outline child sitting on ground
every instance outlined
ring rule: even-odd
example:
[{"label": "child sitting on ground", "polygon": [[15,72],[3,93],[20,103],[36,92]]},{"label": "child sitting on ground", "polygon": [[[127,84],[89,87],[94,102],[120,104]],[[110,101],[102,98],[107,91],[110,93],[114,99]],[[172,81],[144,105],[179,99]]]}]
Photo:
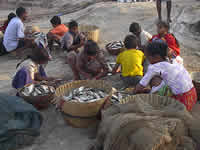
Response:
[{"label": "child sitting on ground", "polygon": [[105,60],[103,52],[99,47],[96,42],[92,41],[93,40],[88,40],[84,47],[84,49],[78,53],[77,53],[74,51],[69,52],[69,53],[67,56],[67,61],[73,72],[74,76],[74,80],[87,79],[89,80],[94,79],[99,79],[107,75],[108,71],[108,67]]},{"label": "child sitting on ground", "polygon": [[16,67],[17,70],[14,77],[12,82],[12,86],[17,89],[22,88],[27,84],[32,83],[34,83],[40,81],[50,81],[54,79],[55,78],[49,77],[47,77],[44,69],[42,66],[43,64],[47,64],[48,60],[49,62],[49,57],[47,51],[41,48],[40,48],[35,44],[34,43],[33,48],[32,55],[29,56],[25,59],[20,62]]},{"label": "child sitting on ground", "polygon": [[143,68],[144,54],[141,50],[137,50],[136,48],[138,44],[137,42],[138,40],[136,36],[134,35],[129,35],[125,37],[124,43],[126,50],[120,53],[117,57],[116,64],[112,72],[114,75],[121,64],[122,70],[122,79],[125,85],[125,89],[126,88],[130,86],[134,86],[137,85],[142,78],[143,76]]},{"label": "child sitting on ground", "polygon": [[63,24],[61,22],[61,18],[58,16],[54,16],[50,21],[53,28],[54,29],[51,29],[47,35],[49,43],[48,42],[50,50],[52,50],[52,49],[54,42],[60,45],[61,44],[61,40],[66,32],[68,32],[68,27],[67,27]]},{"label": "child sitting on ground", "polygon": [[181,65],[177,63],[173,64],[167,61],[168,49],[168,48],[167,44],[160,42],[153,42],[148,44],[147,48],[145,51],[145,55],[151,64],[152,65],[149,65],[147,73],[145,75],[136,87],[135,92],[138,93],[142,93],[141,92],[150,82],[154,77],[159,76],[162,80],[162,82],[170,88],[173,95],[172,97],[184,104],[189,111],[191,110],[194,104],[196,104],[197,98],[197,94],[193,84],[190,76],[186,69]]},{"label": "child sitting on ground", "polygon": [[178,63],[183,64],[183,61],[181,57],[180,56],[180,48],[179,43],[175,36],[173,34],[169,33],[170,27],[171,26],[167,23],[163,21],[160,21],[157,25],[157,30],[158,34],[153,36],[151,40],[150,40],[151,42],[155,41],[166,42],[170,50],[169,52],[169,56],[172,60],[176,60]]}]

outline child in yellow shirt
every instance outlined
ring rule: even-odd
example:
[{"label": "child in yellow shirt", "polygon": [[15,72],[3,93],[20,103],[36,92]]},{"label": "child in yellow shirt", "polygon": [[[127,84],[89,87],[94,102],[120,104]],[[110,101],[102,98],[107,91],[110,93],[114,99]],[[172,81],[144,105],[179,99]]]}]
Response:
[{"label": "child in yellow shirt", "polygon": [[121,75],[123,82],[124,80],[125,87],[134,86],[136,86],[142,78],[143,76],[143,68],[144,54],[141,50],[137,50],[136,48],[138,44],[138,40],[136,36],[134,35],[129,35],[125,37],[124,43],[126,50],[120,53],[117,57],[116,64],[114,68],[112,73],[115,74],[118,68],[121,66],[122,70],[122,75]]}]

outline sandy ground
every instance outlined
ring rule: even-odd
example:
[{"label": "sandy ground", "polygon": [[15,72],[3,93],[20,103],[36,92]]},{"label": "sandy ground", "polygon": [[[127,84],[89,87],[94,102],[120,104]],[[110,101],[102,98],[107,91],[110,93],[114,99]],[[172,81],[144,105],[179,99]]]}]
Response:
[{"label": "sandy ground", "polygon": [[[67,22],[72,19],[75,19],[84,24],[90,24],[99,26],[101,31],[100,40],[100,45],[103,49],[106,43],[117,40],[122,40],[128,32],[128,28],[131,22],[136,21],[140,23],[144,29],[153,34],[157,33],[155,24],[157,17],[155,6],[155,3],[145,3],[121,4],[110,2],[106,3],[102,2],[90,6],[86,8],[76,12],[62,16],[63,22]],[[47,110],[43,111],[44,121],[41,131],[41,136],[36,139],[35,143],[31,146],[24,148],[24,150],[63,150],[63,149],[70,150],[86,150],[88,145],[93,141],[90,138],[93,133],[93,129],[79,129],[71,127],[64,122],[59,112],[55,111],[54,107],[52,107]],[[173,22],[171,28],[181,43],[181,55],[183,56],[185,65],[189,71],[195,71],[200,70],[200,49],[199,34],[191,32],[190,27],[197,22],[199,18],[197,17],[200,11],[200,2],[193,0],[173,0],[173,7],[172,16]],[[14,96],[14,91],[11,86],[12,75],[14,74],[16,65],[19,61],[7,56],[0,57],[0,91]],[[64,64],[61,56],[63,56],[62,52],[55,51],[53,55],[55,59],[49,63],[46,69],[48,74],[51,76],[57,76],[64,77],[69,80],[72,80],[72,73],[68,65]],[[43,15],[42,17],[32,21],[32,24],[40,26],[44,31],[50,30],[49,16]],[[0,12],[0,18],[5,18],[8,12],[5,10]],[[106,57],[110,61],[115,59],[112,57]],[[120,77],[112,77],[117,81]],[[163,8],[163,14],[166,14]],[[51,16],[52,11],[50,12]]]}]

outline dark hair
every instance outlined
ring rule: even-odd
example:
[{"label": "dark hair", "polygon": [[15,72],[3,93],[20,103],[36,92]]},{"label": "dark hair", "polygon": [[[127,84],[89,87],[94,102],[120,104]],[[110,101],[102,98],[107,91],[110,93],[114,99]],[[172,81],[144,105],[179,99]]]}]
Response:
[{"label": "dark hair", "polygon": [[17,7],[16,14],[19,18],[20,17],[25,13],[26,13],[26,9],[22,7],[19,7],[18,9]]},{"label": "dark hair", "polygon": [[56,25],[60,25],[61,24],[61,20],[59,16],[55,16],[50,20],[51,24]]},{"label": "dark hair", "polygon": [[12,11],[8,16],[8,24],[10,22],[12,18],[16,17],[16,16]]},{"label": "dark hair", "polygon": [[154,42],[149,43],[147,46],[146,50],[148,55],[152,56],[159,55],[160,55],[165,61],[168,55],[168,45],[166,43],[157,41],[152,41]]},{"label": "dark hair", "polygon": [[89,56],[93,56],[97,55],[98,52],[100,48],[99,47],[96,42],[92,41],[93,40],[88,40],[84,47],[84,51],[86,55],[87,54]]},{"label": "dark hair", "polygon": [[139,24],[140,23],[134,22],[130,25],[129,29],[129,33],[130,32],[134,34],[140,32],[141,28]]},{"label": "dark hair", "polygon": [[[170,28],[170,24],[164,21],[160,21],[160,23],[159,21],[157,25],[161,25],[159,26],[166,28],[168,31],[169,32]],[[174,35],[175,34],[171,33],[170,34],[175,38],[177,46],[180,47],[179,41],[177,39]]]},{"label": "dark hair", "polygon": [[125,38],[124,42],[125,48],[129,49],[136,48],[138,45],[138,40],[136,36],[134,35],[127,35]]},{"label": "dark hair", "polygon": [[69,29],[71,29],[75,27],[78,27],[78,23],[75,21],[73,20],[69,22]]},{"label": "dark hair", "polygon": [[39,48],[36,44],[33,44],[32,49],[33,47],[32,53],[33,54],[29,55],[19,63],[17,64],[16,68],[18,68],[20,64],[24,61],[28,59],[30,59],[35,62],[39,64],[41,62],[48,62],[49,60],[49,58],[47,50],[43,48]]}]

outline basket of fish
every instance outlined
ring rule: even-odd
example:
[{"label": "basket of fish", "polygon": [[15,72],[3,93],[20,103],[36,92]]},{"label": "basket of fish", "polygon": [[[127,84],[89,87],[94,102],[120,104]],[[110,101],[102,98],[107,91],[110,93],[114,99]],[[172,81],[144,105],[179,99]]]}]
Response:
[{"label": "basket of fish", "polygon": [[19,90],[19,96],[23,98],[24,100],[33,105],[38,109],[43,109],[48,107],[50,103],[50,101],[54,99],[55,93],[55,88],[51,86],[48,86],[44,84],[27,84],[25,87]]},{"label": "basket of fish", "polygon": [[193,82],[193,83],[195,87],[197,92],[198,99],[200,102],[200,72],[192,72],[191,75]]},{"label": "basket of fish", "polygon": [[108,43],[105,48],[106,48],[106,49],[109,53],[111,55],[117,55],[124,50],[124,43],[121,41],[116,41],[114,42]]},{"label": "basket of fish", "polygon": [[105,81],[99,80],[84,80],[80,81],[76,81],[62,85],[56,89],[56,96],[59,97],[61,110],[65,121],[69,124],[75,127],[81,128],[85,128],[98,123],[98,114],[99,116],[101,110],[109,99],[111,98],[112,94],[112,86]]}]

